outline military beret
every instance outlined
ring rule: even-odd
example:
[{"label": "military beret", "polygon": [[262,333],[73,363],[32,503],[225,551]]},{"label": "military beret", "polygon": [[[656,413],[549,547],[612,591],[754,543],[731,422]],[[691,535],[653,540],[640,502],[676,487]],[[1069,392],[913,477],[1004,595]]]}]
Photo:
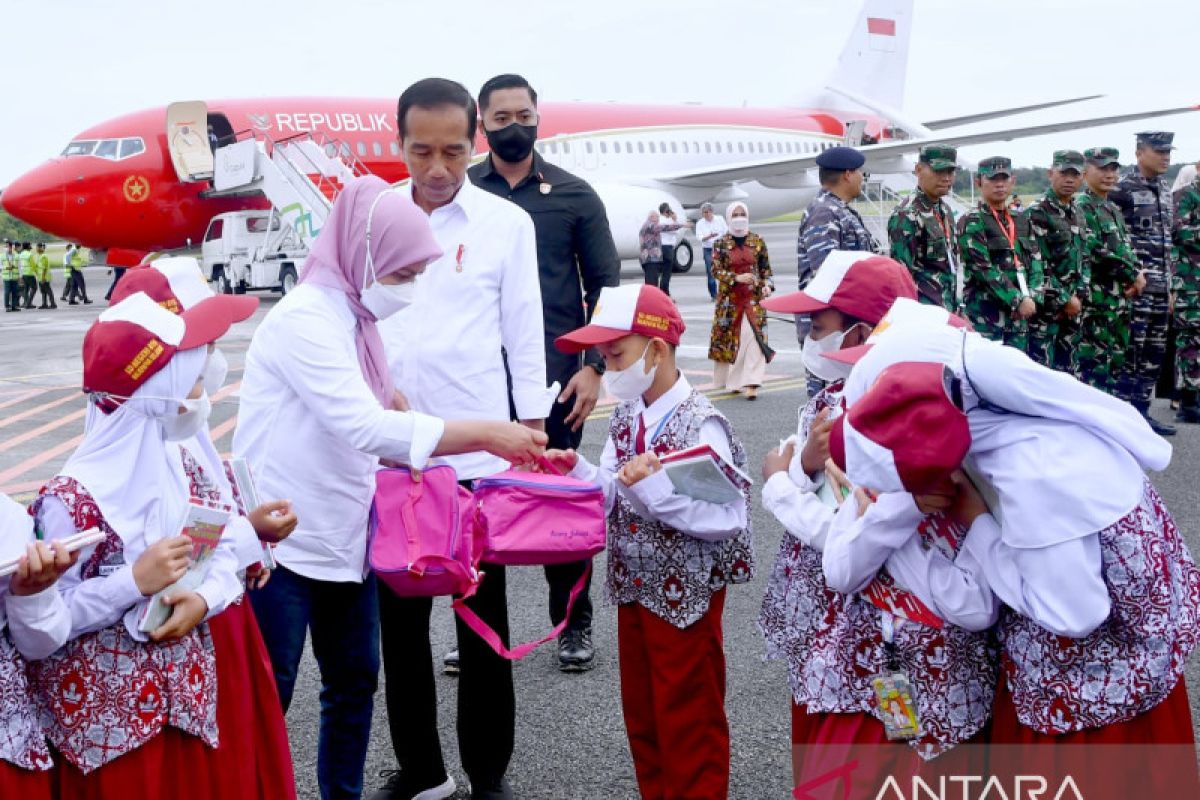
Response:
[{"label": "military beret", "polygon": [[865,163],[866,159],[864,155],[854,148],[843,146],[836,146],[821,152],[816,158],[816,165],[821,168],[835,170],[853,170],[861,168]]},{"label": "military beret", "polygon": [[1174,133],[1165,131],[1149,131],[1136,133],[1136,140],[1138,145],[1146,145],[1155,150],[1162,151],[1174,149],[1173,144]]},{"label": "military beret", "polygon": [[978,176],[990,178],[1001,175],[1008,176],[1012,176],[1012,163],[1010,158],[1001,156],[995,156],[981,160],[978,165]]},{"label": "military beret", "polygon": [[1085,165],[1085,160],[1083,155],[1077,151],[1073,150],[1056,150],[1053,155],[1052,167],[1056,169],[1063,170],[1072,169],[1082,173]]},{"label": "military beret", "polygon": [[1093,147],[1084,151],[1083,155],[1088,163],[1097,166],[1120,165],[1119,150],[1113,147]]},{"label": "military beret", "polygon": [[919,153],[919,162],[927,164],[936,171],[951,169],[957,168],[957,148],[942,144],[930,144],[922,147]]}]

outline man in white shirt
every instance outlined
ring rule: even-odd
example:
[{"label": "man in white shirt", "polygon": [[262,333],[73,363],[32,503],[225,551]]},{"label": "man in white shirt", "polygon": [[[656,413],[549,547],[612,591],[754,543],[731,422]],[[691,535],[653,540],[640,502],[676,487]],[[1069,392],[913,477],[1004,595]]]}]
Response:
[{"label": "man in white shirt", "polygon": [[[430,215],[430,225],[444,254],[417,282],[414,304],[380,326],[394,378],[413,409],[449,418],[509,420],[509,391],[505,368],[506,355],[515,414],[526,424],[540,430],[557,393],[546,388],[542,306],[534,229],[531,217],[514,204],[475,187],[467,180],[477,120],[476,104],[465,88],[454,82],[435,78],[418,81],[403,92],[398,107],[399,140],[410,174],[413,201]],[[453,795],[456,786],[444,767],[437,726],[437,702],[429,635],[432,598],[400,598],[381,584],[379,593],[387,704],[393,747],[401,769],[372,798],[444,798]],[[511,798],[505,774],[513,750],[515,715],[511,665],[457,619],[461,674],[458,696],[458,738],[463,767],[470,781],[473,798]],[[504,567],[485,564],[486,577],[468,605],[508,642]],[[507,463],[485,452],[439,460],[454,466],[460,480],[469,481],[507,469]]]},{"label": "man in white shirt", "polygon": [[706,202],[701,205],[701,219],[697,221],[695,231],[702,245],[703,255],[706,271],[707,281],[710,298],[715,300],[717,293],[717,285],[712,273],[713,247],[716,241],[728,233],[728,228],[723,216],[713,214],[713,207],[711,203]]}]

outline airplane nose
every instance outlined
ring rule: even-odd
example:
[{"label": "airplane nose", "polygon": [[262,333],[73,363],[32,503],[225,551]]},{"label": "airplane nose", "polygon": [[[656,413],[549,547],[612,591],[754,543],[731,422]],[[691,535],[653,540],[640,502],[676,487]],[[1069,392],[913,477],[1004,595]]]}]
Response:
[{"label": "airplane nose", "polygon": [[65,216],[65,176],[61,164],[52,161],[46,163],[19,177],[0,193],[0,203],[7,212],[33,226],[47,232],[64,235],[70,232],[62,230]]}]

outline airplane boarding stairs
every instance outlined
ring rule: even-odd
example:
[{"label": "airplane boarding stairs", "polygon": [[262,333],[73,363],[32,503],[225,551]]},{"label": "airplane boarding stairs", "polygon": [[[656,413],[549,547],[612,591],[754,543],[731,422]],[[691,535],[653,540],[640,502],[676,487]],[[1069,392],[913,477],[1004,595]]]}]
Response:
[{"label": "airplane boarding stairs", "polygon": [[256,130],[242,133],[238,141],[218,148],[214,153],[213,190],[206,194],[213,196],[260,193],[265,196],[284,225],[293,231],[303,248],[308,249],[324,226],[334,202],[347,182],[370,172],[352,153],[348,146],[331,137],[307,133],[276,141]]}]

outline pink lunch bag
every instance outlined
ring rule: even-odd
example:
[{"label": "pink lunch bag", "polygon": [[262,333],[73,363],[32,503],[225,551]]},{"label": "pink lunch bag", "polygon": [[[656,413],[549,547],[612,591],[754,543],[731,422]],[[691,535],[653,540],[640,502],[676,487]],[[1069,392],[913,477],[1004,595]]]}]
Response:
[{"label": "pink lunch bag", "polygon": [[[598,485],[565,476],[519,471],[509,471],[477,480],[474,489],[474,525],[481,561],[509,566],[560,564],[588,560],[605,549],[606,539],[605,504],[603,491]],[[489,644],[496,653],[510,660],[520,659],[541,644],[556,638],[566,626],[576,599],[586,585],[591,564],[572,588],[564,618],[549,634],[537,640],[506,648],[497,633],[465,604],[476,588],[451,603],[463,622]]]},{"label": "pink lunch bag", "polygon": [[473,506],[471,493],[458,484],[454,468],[447,466],[435,466],[423,471],[421,481],[414,481],[408,468],[380,469],[376,475],[376,490],[370,514],[368,553],[369,567],[398,596],[433,596],[472,593],[479,579],[475,567],[478,556],[474,549]]}]

